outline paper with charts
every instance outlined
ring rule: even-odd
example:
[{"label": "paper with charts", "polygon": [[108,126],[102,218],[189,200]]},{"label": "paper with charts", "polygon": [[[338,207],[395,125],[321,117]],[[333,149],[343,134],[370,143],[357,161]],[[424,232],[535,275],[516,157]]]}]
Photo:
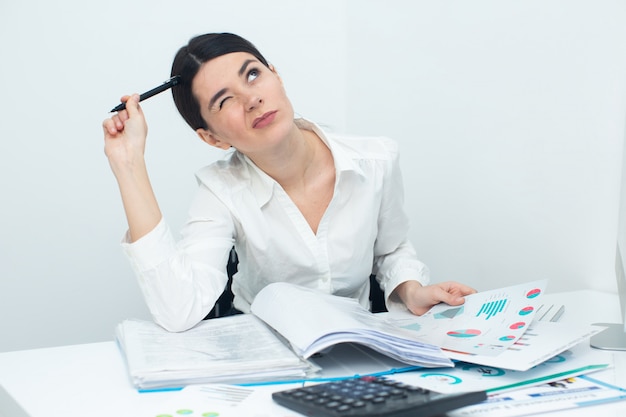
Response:
[{"label": "paper with charts", "polygon": [[415,316],[408,313],[395,312],[389,314],[389,319],[395,324],[403,328],[415,331],[417,336],[428,342],[453,351],[490,356],[496,356],[509,348],[522,336],[532,321],[536,311],[541,304],[540,299],[547,285],[547,280],[541,280],[474,294],[465,297],[465,303],[459,307],[441,304],[435,306],[422,316]]}]

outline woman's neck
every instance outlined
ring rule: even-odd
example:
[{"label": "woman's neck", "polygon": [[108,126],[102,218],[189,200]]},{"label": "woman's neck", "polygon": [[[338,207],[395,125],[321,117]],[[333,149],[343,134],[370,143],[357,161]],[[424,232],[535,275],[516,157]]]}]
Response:
[{"label": "woman's neck", "polygon": [[253,159],[258,166],[278,182],[298,208],[309,225],[313,233],[316,234],[322,218],[334,194],[335,174],[334,160],[331,151],[317,134],[311,131],[300,129],[294,124],[295,129],[291,135],[278,146],[269,159],[261,158],[260,162]]},{"label": "woman's neck", "polygon": [[325,151],[330,155],[330,151],[322,141],[314,132],[300,128],[295,124],[288,137],[278,146],[265,155],[250,156],[257,166],[278,182],[286,191],[303,186],[316,176],[319,171],[325,166]]}]

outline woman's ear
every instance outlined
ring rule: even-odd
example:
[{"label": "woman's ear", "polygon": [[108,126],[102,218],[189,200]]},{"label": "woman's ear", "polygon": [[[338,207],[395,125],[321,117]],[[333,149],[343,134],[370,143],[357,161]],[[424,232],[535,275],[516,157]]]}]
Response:
[{"label": "woman's ear", "polygon": [[276,69],[272,64],[268,64],[268,69],[269,67],[270,71],[274,73],[279,80],[282,85],[283,83],[283,81],[281,77],[278,73]]},{"label": "woman's ear", "polygon": [[221,140],[215,135],[209,131],[202,128],[200,128],[195,131],[201,140],[210,145],[225,150],[230,149],[231,145]]}]

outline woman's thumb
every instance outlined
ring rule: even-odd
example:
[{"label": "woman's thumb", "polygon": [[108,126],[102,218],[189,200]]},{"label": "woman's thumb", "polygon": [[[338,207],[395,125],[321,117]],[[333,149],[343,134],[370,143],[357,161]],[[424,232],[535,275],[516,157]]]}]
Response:
[{"label": "woman's thumb", "polygon": [[126,108],[128,112],[129,117],[133,117],[135,115],[139,114],[141,111],[139,104],[139,96],[138,94],[134,94],[130,96],[129,96],[126,102]]}]

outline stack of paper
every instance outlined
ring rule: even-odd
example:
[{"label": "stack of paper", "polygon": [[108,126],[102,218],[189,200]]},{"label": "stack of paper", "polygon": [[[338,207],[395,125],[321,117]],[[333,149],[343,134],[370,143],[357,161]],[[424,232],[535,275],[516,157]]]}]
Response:
[{"label": "stack of paper", "polygon": [[421,317],[405,312],[395,312],[387,315],[388,320],[396,326],[413,331],[416,338],[442,347],[451,359],[472,363],[520,371],[525,371],[545,361],[602,331],[604,327],[574,325],[556,322],[534,321],[535,314],[542,304],[541,299],[547,284],[546,280],[541,280],[489,291],[481,292],[465,297],[465,303],[461,306],[437,305]]},{"label": "stack of paper", "polygon": [[525,371],[555,356],[600,331],[601,327],[570,326],[549,322],[532,322],[547,282],[538,281],[467,296],[462,306],[437,305],[421,317],[406,312],[402,314],[372,314],[353,299],[332,295],[286,283],[273,283],[260,291],[251,306],[252,313],[202,322],[194,328],[180,333],[170,333],[151,322],[128,320],[119,325],[117,331],[121,348],[125,355],[133,384],[142,389],[212,382],[231,383],[303,379],[318,370],[307,358],[341,344],[353,343],[370,348],[404,364],[425,368],[454,367],[453,359],[469,363],[520,371]]},{"label": "stack of paper", "polygon": [[192,329],[181,333],[170,333],[152,322],[135,320],[126,320],[117,326],[117,340],[124,354],[132,383],[139,389],[148,389],[167,387],[181,387],[188,384],[226,381],[231,383],[303,378],[310,372],[316,370],[314,366],[298,357],[261,322],[252,315],[239,315],[216,320],[205,321]]}]

